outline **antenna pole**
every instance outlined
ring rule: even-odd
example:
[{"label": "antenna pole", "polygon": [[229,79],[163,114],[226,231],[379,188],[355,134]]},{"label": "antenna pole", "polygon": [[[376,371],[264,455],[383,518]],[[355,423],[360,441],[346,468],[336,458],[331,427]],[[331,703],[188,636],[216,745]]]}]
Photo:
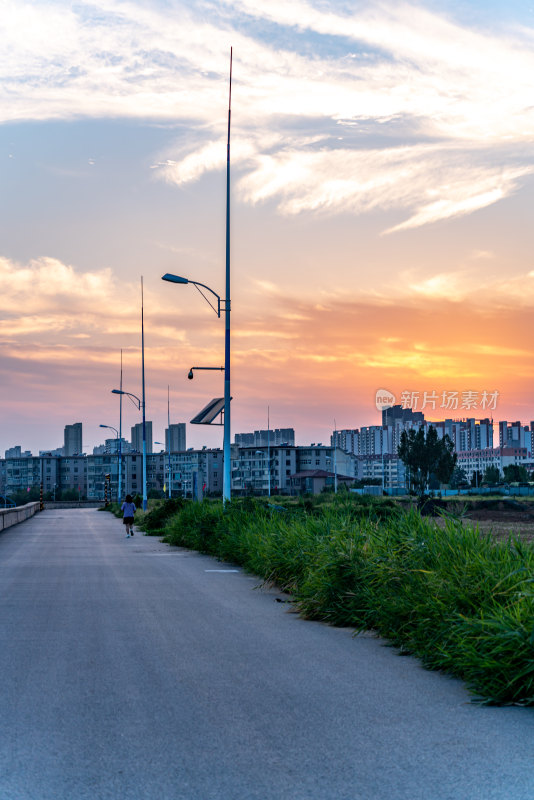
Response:
[{"label": "antenna pole", "polygon": [[122,497],[122,402],[123,394],[122,396],[123,378],[123,351],[121,347],[120,370],[120,412],[119,427],[118,466],[118,483],[117,498],[119,505]]},{"label": "antenna pole", "polygon": [[143,278],[141,275],[141,316],[142,338],[142,424],[143,446],[143,510],[146,511],[147,507],[147,474],[146,431],[145,397],[145,370],[144,347],[144,303]]},{"label": "antenna pole", "polygon": [[230,314],[231,309],[230,290],[230,146],[231,112],[232,66],[232,47],[230,53],[230,68],[229,91],[227,146],[226,212],[226,277],[225,300],[225,343],[224,396],[224,424],[223,447],[223,498],[224,504],[231,499],[231,447],[230,443],[231,429],[230,404]]}]

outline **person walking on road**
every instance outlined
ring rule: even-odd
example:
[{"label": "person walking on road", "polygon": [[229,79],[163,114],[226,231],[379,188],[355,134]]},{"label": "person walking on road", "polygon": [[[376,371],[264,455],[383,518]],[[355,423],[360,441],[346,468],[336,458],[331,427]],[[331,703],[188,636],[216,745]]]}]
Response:
[{"label": "person walking on road", "polygon": [[125,502],[122,504],[121,509],[123,512],[123,523],[126,528],[126,538],[129,538],[130,536],[134,536],[133,526],[134,522],[134,515],[136,510],[136,506],[133,502],[131,495],[128,494],[125,499]]}]

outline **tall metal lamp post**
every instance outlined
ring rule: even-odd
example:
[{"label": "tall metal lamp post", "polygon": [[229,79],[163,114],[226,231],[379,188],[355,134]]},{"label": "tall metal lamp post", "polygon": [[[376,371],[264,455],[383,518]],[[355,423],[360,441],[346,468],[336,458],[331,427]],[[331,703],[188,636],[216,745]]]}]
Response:
[{"label": "tall metal lamp post", "polygon": [[167,446],[164,442],[154,441],[154,444],[164,445],[165,449],[163,454],[167,456],[167,472],[168,478],[167,482],[163,481],[167,484],[168,497],[170,498],[170,434],[169,436],[169,449],[167,452]]},{"label": "tall metal lamp post", "polygon": [[113,429],[116,435],[117,445],[118,467],[118,474],[117,497],[117,502],[120,503],[121,491],[121,459],[119,437],[119,431],[115,427],[107,425],[101,424],[100,423],[100,427],[105,428]]},{"label": "tall metal lamp post", "polygon": [[[220,296],[209,287],[204,284],[183,277],[168,273],[162,276],[162,280],[179,284],[191,284],[195,286],[220,319],[222,306],[225,312],[225,359],[224,367],[191,367],[188,377],[193,379],[193,370],[198,369],[224,371],[224,405],[223,438],[223,499],[225,503],[231,499],[231,451],[230,444],[231,430],[230,407],[230,313],[229,286],[229,272],[227,270],[226,299],[222,301]],[[217,299],[217,306],[213,305],[199,287],[201,287],[211,293]]]},{"label": "tall metal lamp post", "polygon": [[119,395],[127,395],[137,407],[140,411],[142,408],[143,418],[143,510],[146,510],[147,506],[147,473],[146,464],[147,456],[146,451],[145,404],[140,399],[140,398],[133,394],[119,389],[113,389],[112,392]]},{"label": "tall metal lamp post", "polygon": [[[225,503],[231,499],[231,473],[230,420],[230,320],[231,303],[230,298],[230,144],[231,110],[232,68],[232,48],[230,54],[230,70],[228,116],[227,139],[226,209],[226,256],[225,261],[226,269],[225,298],[222,302],[225,314],[225,348],[224,371],[224,421],[223,444],[223,499]],[[162,279],[168,281],[181,284],[193,284],[216,312],[219,319],[221,314],[221,297],[210,288],[204,284],[171,274],[165,274]],[[211,293],[217,300],[217,309],[203,292],[202,288]]]}]

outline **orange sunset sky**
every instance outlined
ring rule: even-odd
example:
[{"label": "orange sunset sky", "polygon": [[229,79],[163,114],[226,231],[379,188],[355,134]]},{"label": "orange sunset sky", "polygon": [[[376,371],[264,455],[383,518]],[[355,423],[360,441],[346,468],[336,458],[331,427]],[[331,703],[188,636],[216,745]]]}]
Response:
[{"label": "orange sunset sky", "polygon": [[[98,0],[91,6],[20,1],[3,4],[0,19],[6,34],[0,86],[0,158],[3,188],[0,227],[0,453],[16,444],[34,451],[61,446],[65,423],[83,422],[85,451],[104,440],[98,424],[118,425],[119,352],[123,350],[125,390],[141,394],[141,275],[144,281],[147,400],[146,417],[154,423],[154,440],[164,441],[169,385],[172,422],[188,421],[212,397],[222,395],[221,374],[204,372],[187,381],[189,367],[222,365],[224,326],[192,286],[176,286],[160,281],[165,271],[187,276],[224,293],[226,141],[229,53],[233,45],[232,140],[232,434],[267,427],[267,407],[272,427],[295,427],[297,443],[328,442],[332,429],[380,423],[374,393],[386,388],[400,400],[403,392],[499,393],[495,410],[423,408],[428,419],[469,416],[528,421],[534,419],[532,337],[534,278],[532,210],[534,197],[533,12],[522,3],[229,2],[126,2]],[[220,446],[222,428],[187,426],[188,446]],[[140,418],[134,406],[124,405],[124,434]]]}]

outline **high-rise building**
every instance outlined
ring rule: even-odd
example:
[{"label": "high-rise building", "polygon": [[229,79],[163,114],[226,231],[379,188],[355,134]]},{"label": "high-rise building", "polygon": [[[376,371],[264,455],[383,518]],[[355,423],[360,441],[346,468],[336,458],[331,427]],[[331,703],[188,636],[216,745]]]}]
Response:
[{"label": "high-rise building", "polygon": [[18,458],[22,458],[22,453],[21,446],[15,446],[6,450],[5,451],[5,458],[7,459]]},{"label": "high-rise building", "polygon": [[254,433],[239,433],[235,435],[234,440],[235,444],[241,447],[250,447],[254,446]]},{"label": "high-rise building", "polygon": [[81,455],[83,451],[82,436],[82,423],[78,422],[71,425],[66,425],[64,431],[64,445],[63,452],[65,456]]},{"label": "high-rise building", "polygon": [[531,433],[532,423],[530,429],[528,425],[523,425],[518,421],[511,423],[502,420],[499,424],[499,447],[525,447],[530,450],[532,445],[532,437]]},{"label": "high-rise building", "polygon": [[[131,442],[133,451],[141,453],[143,452],[143,423],[141,422],[131,428]],[[147,421],[145,422],[146,430],[146,450],[147,454],[153,452],[152,441],[152,422]]]},{"label": "high-rise building", "polygon": [[359,429],[343,429],[334,431],[330,438],[330,443],[332,447],[337,447],[348,453],[359,454],[359,449],[360,433]]},{"label": "high-rise building", "polygon": [[390,425],[394,426],[396,422],[400,422],[405,423],[409,422],[418,423],[423,423],[425,419],[423,412],[414,411],[410,408],[404,408],[400,405],[394,405],[382,410],[382,425],[385,426]]},{"label": "high-rise building", "polygon": [[110,454],[119,454],[119,449],[123,455],[130,453],[132,449],[131,443],[122,437],[119,444],[119,438],[110,438],[105,440],[105,444],[96,446],[93,449],[93,455]]},{"label": "high-rise building", "polygon": [[165,446],[166,452],[182,452],[186,450],[186,423],[177,423],[175,424],[170,424],[168,428],[165,431]]},{"label": "high-rise building", "polygon": [[285,428],[283,429],[271,429],[257,430],[252,433],[236,434],[234,440],[236,444],[243,447],[248,446],[264,447],[271,446],[284,446],[282,445],[294,446],[295,442],[295,433],[293,428]]}]

